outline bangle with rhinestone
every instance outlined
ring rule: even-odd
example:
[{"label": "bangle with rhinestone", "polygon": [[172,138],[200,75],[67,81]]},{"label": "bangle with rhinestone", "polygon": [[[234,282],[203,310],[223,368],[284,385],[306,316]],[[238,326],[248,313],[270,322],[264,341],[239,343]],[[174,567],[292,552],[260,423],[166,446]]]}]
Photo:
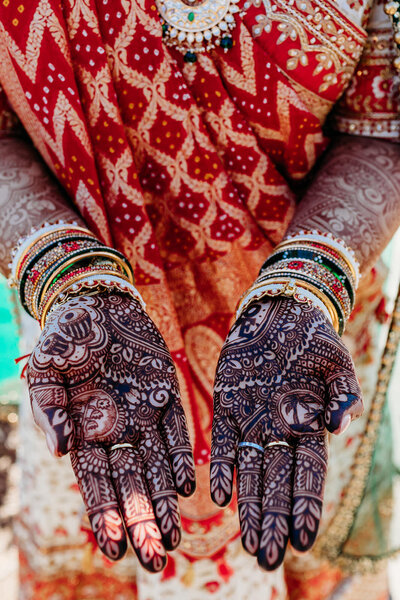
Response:
[{"label": "bangle with rhinestone", "polygon": [[[238,304],[236,315],[236,319],[243,313],[250,304],[266,296],[272,297],[285,295],[286,297],[293,296],[299,302],[303,302],[300,297],[295,294],[297,290],[296,283],[294,279],[272,278],[266,282],[252,286],[242,297]],[[333,325],[333,320],[332,315],[327,306],[316,296],[307,290],[302,289],[302,295],[305,303],[312,305],[320,309]]]},{"label": "bangle with rhinestone", "polygon": [[352,306],[354,303],[355,294],[353,284],[353,280],[349,278],[348,271],[346,272],[342,265],[328,255],[328,257],[323,255],[321,252],[311,249],[294,246],[282,250],[278,249],[265,261],[260,271],[260,276],[264,271],[265,269],[283,260],[305,260],[317,265],[321,268],[325,269],[331,272],[345,287],[349,296]]},{"label": "bangle with rhinestone", "polygon": [[71,223],[58,222],[53,224],[49,224],[47,223],[40,227],[32,230],[28,235],[20,239],[12,252],[12,257],[9,266],[11,273],[10,280],[10,285],[15,287],[17,285],[18,277],[17,275],[19,270],[20,264],[24,257],[30,252],[31,248],[43,239],[51,235],[73,230],[75,232],[83,232],[88,235],[94,237],[92,233],[87,229],[80,226],[75,222]]},{"label": "bangle with rhinestone", "polygon": [[325,282],[311,274],[300,271],[296,271],[295,273],[289,269],[277,269],[269,271],[261,276],[258,280],[259,281],[263,282],[270,277],[283,276],[307,282],[318,288],[321,292],[328,297],[335,307],[338,313],[339,319],[346,321],[350,313],[350,301],[344,296],[338,296]]},{"label": "bangle with rhinestone", "polygon": [[[82,254],[80,257],[79,262],[85,258],[97,259],[98,258],[107,258],[113,260],[120,268],[121,272],[125,274],[130,282],[134,285],[134,280],[132,268],[130,264],[124,256],[123,254],[115,250],[102,245],[99,249],[86,255]],[[61,265],[51,274],[53,278],[49,278],[43,288],[42,295],[44,295],[60,271],[66,267],[75,263],[74,258],[67,256]]]},{"label": "bangle with rhinestone", "polygon": [[44,327],[47,316],[53,307],[57,304],[65,302],[72,295],[83,295],[86,289],[93,294],[96,288],[98,292],[104,291],[102,289],[116,289],[130,295],[140,302],[141,306],[145,309],[145,304],[140,294],[129,280],[121,274],[116,274],[112,271],[108,272],[103,269],[104,271],[96,273],[90,270],[76,274],[67,281],[64,281],[62,286],[60,286],[57,293],[52,293],[43,308],[40,318],[41,327]]},{"label": "bangle with rhinestone", "polygon": [[[90,266],[104,266],[105,269],[110,269],[108,268],[116,269],[116,271],[121,272],[120,268],[118,266],[115,261],[108,259],[99,258],[95,257],[94,259],[90,261]],[[58,280],[62,278],[71,272],[77,269],[77,265],[75,262],[74,264],[64,267],[52,280],[48,289],[50,289],[56,284]]]},{"label": "bangle with rhinestone", "polygon": [[92,295],[106,291],[116,290],[129,295],[139,302],[143,310],[146,310],[146,305],[139,291],[125,277],[120,274],[114,274],[105,272],[98,274],[87,274],[74,283],[72,283],[61,293],[57,297],[50,310],[50,313],[57,304],[65,303],[69,298],[84,295]]},{"label": "bangle with rhinestone", "polygon": [[286,246],[286,248],[294,248],[307,250],[315,252],[328,259],[332,261],[342,268],[351,283],[353,290],[355,291],[357,287],[355,278],[351,269],[349,265],[338,252],[334,249],[316,242],[300,242],[298,243],[293,243],[293,245]]},{"label": "bangle with rhinestone", "polygon": [[99,242],[93,239],[86,239],[74,242],[74,250],[67,252],[63,245],[57,244],[44,253],[40,253],[36,261],[36,257],[26,263],[21,273],[21,278],[19,287],[20,297],[23,305],[28,304],[26,298],[32,298],[37,287],[41,282],[46,281],[47,276],[52,266],[59,263],[67,256],[76,255],[84,250],[95,247],[99,248]]},{"label": "bangle with rhinestone", "polygon": [[301,230],[295,235],[286,237],[279,245],[280,248],[298,241],[307,242],[315,242],[331,248],[337,251],[340,255],[347,263],[354,277],[357,287],[360,276],[360,269],[358,261],[353,250],[347,246],[345,242],[339,238],[334,237],[331,233],[323,232],[316,230]]},{"label": "bangle with rhinestone", "polygon": [[48,279],[56,269],[67,261],[71,261],[87,256],[105,247],[96,241],[90,242],[89,241],[82,244],[82,247],[75,251],[66,255],[65,252],[57,252],[53,260],[50,253],[45,255],[39,262],[37,269],[25,269],[21,277],[19,288],[19,293],[22,306],[32,315],[31,311],[33,296],[33,289],[40,291],[46,283]]},{"label": "bangle with rhinestone", "polygon": [[293,273],[294,278],[297,272],[312,277],[315,281],[319,281],[330,289],[344,308],[347,319],[350,315],[352,308],[352,303],[351,298],[343,282],[335,276],[335,274],[314,262],[306,259],[283,259],[265,269],[260,277],[271,271],[289,271]]},{"label": "bangle with rhinestone", "polygon": [[42,290],[39,296],[38,292],[32,301],[33,311],[37,319],[40,313],[41,307],[48,297],[56,289],[58,289],[59,285],[78,274],[89,270],[93,270],[97,272],[107,271],[111,271],[117,274],[121,274],[121,271],[118,265],[113,261],[98,262],[98,259],[91,259],[89,258],[77,263],[76,262],[65,268],[46,290],[44,294]]},{"label": "bangle with rhinestone", "polygon": [[37,307],[43,297],[56,278],[59,273],[67,267],[75,265],[78,267],[83,261],[93,262],[99,258],[106,258],[110,259],[119,266],[122,272],[126,274],[129,280],[133,283],[133,274],[131,266],[122,254],[115,250],[107,247],[96,241],[91,248],[89,244],[86,249],[78,250],[63,256],[56,262],[52,264],[40,279],[34,299],[31,303],[33,310],[33,314],[36,316]]},{"label": "bangle with rhinestone", "polygon": [[25,271],[30,269],[43,256],[57,246],[61,248],[62,247],[66,253],[74,250],[74,245],[82,241],[94,241],[101,244],[94,236],[78,232],[71,231],[65,233],[61,232],[55,233],[43,238],[24,255],[19,264],[17,275],[16,273],[17,282],[21,280],[22,275]]},{"label": "bangle with rhinestone", "polygon": [[83,249],[62,257],[58,262],[52,265],[41,280],[34,298],[32,302],[34,314],[37,315],[37,308],[45,294],[55,281],[58,275],[67,268],[78,269],[84,266],[90,266],[101,257],[111,259],[118,271],[125,273],[122,269],[121,260],[113,254],[109,253],[107,247],[98,245],[91,248]]},{"label": "bangle with rhinestone", "polygon": [[303,287],[312,286],[312,291],[318,290],[320,298],[323,302],[323,298],[326,298],[333,306],[335,310],[339,324],[339,328],[338,331],[341,336],[343,332],[346,319],[345,311],[337,298],[328,287],[319,280],[317,280],[308,275],[298,272],[294,276],[293,272],[277,270],[278,271],[272,271],[257,280],[262,283],[266,282],[269,278],[283,277],[296,280],[300,284],[301,281]]}]

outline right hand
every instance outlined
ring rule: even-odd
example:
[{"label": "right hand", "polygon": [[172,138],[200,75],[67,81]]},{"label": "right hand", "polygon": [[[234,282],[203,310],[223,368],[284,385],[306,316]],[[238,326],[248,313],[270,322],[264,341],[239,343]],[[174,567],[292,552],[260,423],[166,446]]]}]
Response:
[{"label": "right hand", "polygon": [[[72,464],[98,545],[108,558],[115,560],[123,556],[127,548],[126,532],[142,565],[150,571],[159,571],[166,565],[166,551],[175,549],[180,541],[180,519],[176,491],[183,496],[190,496],[195,488],[194,463],[174,365],[162,336],[137,301],[121,294],[100,294],[77,297],[56,308],[49,316],[39,341],[30,358],[28,372],[28,382],[35,421],[45,434],[49,448],[57,457],[70,452]],[[112,445],[128,443],[133,446],[111,450]]]},{"label": "right hand", "polygon": [[315,541],[322,512],[323,497],[327,466],[327,431],[338,435],[354,419],[362,414],[363,406],[361,392],[349,352],[320,309],[298,303],[290,298],[264,299],[250,305],[233,325],[222,350],[217,368],[214,392],[214,411],[211,465],[211,492],[213,500],[220,506],[225,506],[232,497],[234,468],[237,474],[236,485],[243,547],[251,554],[257,556],[259,565],[267,570],[274,570],[283,562],[288,541],[300,552],[308,551]]}]

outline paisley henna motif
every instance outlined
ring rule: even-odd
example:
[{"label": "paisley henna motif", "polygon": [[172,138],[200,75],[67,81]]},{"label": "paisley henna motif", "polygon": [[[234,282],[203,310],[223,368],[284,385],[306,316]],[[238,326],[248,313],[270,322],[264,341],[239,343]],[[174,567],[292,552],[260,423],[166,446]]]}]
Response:
[{"label": "paisley henna motif", "polygon": [[[355,418],[362,413],[361,393],[349,353],[319,309],[297,304],[290,299],[275,299],[251,305],[233,326],[222,350],[217,370],[214,399],[214,414],[211,471],[211,493],[215,502],[222,506],[229,502],[232,493],[233,471],[237,467],[237,491],[243,544],[246,550],[257,557],[260,565],[267,570],[276,569],[283,560],[288,539],[300,551],[308,550],[316,539],[321,514],[327,463],[326,429],[337,434],[349,418]],[[255,443],[265,448],[265,452],[249,446],[237,446],[242,441]],[[269,441],[286,441],[290,446],[268,446]]]},{"label": "paisley henna motif", "polygon": [[[142,565],[150,571],[158,571],[166,565],[166,551],[176,548],[180,541],[180,519],[176,492],[188,497],[194,490],[194,464],[173,361],[161,335],[136,301],[122,295],[100,295],[76,298],[57,308],[49,318],[38,344],[30,359],[28,377],[35,420],[46,434],[49,447],[58,456],[70,451],[72,464],[98,544],[107,557],[114,560],[122,557],[126,550],[128,537]],[[111,445],[128,442],[133,446],[111,450]]]}]

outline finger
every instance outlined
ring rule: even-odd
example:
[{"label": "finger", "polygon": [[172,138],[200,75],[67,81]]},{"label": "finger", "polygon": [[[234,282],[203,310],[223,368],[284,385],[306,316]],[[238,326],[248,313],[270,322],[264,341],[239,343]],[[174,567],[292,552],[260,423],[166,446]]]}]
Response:
[{"label": "finger", "polygon": [[245,447],[239,447],[238,453],[237,470],[237,489],[239,518],[240,522],[242,544],[246,551],[253,555],[257,554],[259,547],[259,539],[261,523],[262,474],[263,455],[263,451],[255,448],[243,446]]},{"label": "finger", "polygon": [[62,385],[52,384],[45,385],[42,383],[44,375],[35,374],[34,370],[30,370],[28,377],[32,410],[35,422],[42,430],[45,433],[47,444],[51,453],[56,456],[62,456],[69,452],[73,446],[74,442],[74,425],[66,410],[67,402],[67,394],[65,389]]},{"label": "finger", "polygon": [[265,449],[263,469],[264,473],[260,546],[258,554],[258,562],[261,567],[269,571],[277,568],[283,561],[289,536],[290,524],[290,517],[292,505],[292,483],[294,456],[294,449],[283,446],[274,446]]},{"label": "finger", "polygon": [[187,429],[186,418],[181,404],[179,399],[174,399],[164,415],[161,425],[161,431],[168,450],[176,490],[181,495],[186,497],[191,495],[195,490],[196,485],[195,478],[195,468],[192,450]]},{"label": "finger", "polygon": [[156,522],[148,489],[145,480],[145,472],[142,459],[138,450],[134,448],[130,449],[125,448],[111,451],[109,455],[111,472],[114,484],[118,497],[121,511],[128,535],[138,558],[143,567],[149,571],[154,572],[162,570],[166,563],[166,552],[162,542],[161,533]]},{"label": "finger", "polygon": [[180,519],[178,504],[178,500],[168,458],[167,449],[158,432],[154,431],[148,434],[140,443],[140,451],[144,463],[146,480],[151,498],[156,521],[162,536],[162,540],[166,550],[173,550],[178,546],[181,538]]},{"label": "finger", "polygon": [[117,560],[125,554],[127,543],[125,532],[118,504],[118,500],[111,480],[107,454],[104,448],[97,446],[91,446],[87,445],[72,451],[71,456],[71,461],[87,511],[93,532],[101,550],[110,560]]},{"label": "finger", "polygon": [[236,456],[236,450],[239,438],[239,433],[229,417],[215,415],[213,422],[210,474],[211,497],[216,504],[220,506],[224,506],[228,504],[232,497],[233,475]]},{"label": "finger", "polygon": [[325,435],[304,437],[298,444],[296,450],[294,479],[293,484],[293,506],[292,511],[291,542],[295,549],[303,552],[309,549],[313,544],[317,535],[322,509],[323,497],[327,466],[327,443]]},{"label": "finger", "polygon": [[359,417],[363,411],[362,393],[353,368],[339,373],[333,374],[327,379],[328,393],[328,403],[325,410],[325,423],[328,430],[332,433],[339,434],[344,432],[350,424],[352,420]]}]

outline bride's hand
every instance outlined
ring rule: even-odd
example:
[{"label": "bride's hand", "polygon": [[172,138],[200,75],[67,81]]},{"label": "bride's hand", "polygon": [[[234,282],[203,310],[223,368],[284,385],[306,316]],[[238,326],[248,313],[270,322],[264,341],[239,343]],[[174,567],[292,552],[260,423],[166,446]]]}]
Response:
[{"label": "bride's hand", "polygon": [[242,541],[246,550],[257,557],[260,565],[269,571],[278,567],[283,560],[288,539],[296,550],[307,551],[314,543],[320,521],[327,464],[327,447],[326,430],[336,434],[342,432],[352,420],[362,413],[362,398],[350,354],[319,309],[298,304],[291,299],[284,298],[259,302],[249,307],[233,326],[222,350],[216,374],[211,469],[211,492],[214,502],[223,507],[231,498],[234,466],[237,468],[237,490]]},{"label": "bride's hand", "polygon": [[162,336],[137,301],[119,294],[99,294],[91,297],[77,297],[56,308],[49,318],[29,362],[28,378],[34,418],[46,435],[48,445],[55,455],[71,454],[72,464],[98,544],[107,557],[114,560],[122,557],[127,547],[126,533],[142,565],[150,571],[160,571],[166,564],[166,551],[176,548],[180,541],[180,519],[176,492],[188,497],[195,489],[194,464],[173,361]]}]

